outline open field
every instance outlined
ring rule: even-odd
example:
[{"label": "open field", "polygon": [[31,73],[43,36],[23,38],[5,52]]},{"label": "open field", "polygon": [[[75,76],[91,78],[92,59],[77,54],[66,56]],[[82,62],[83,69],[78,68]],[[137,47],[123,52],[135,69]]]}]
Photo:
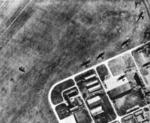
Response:
[{"label": "open field", "polygon": [[[48,92],[51,86],[58,81],[84,69],[81,65],[82,62],[88,59],[92,59],[89,67],[95,64],[136,46],[141,43],[150,40],[150,20],[147,11],[150,8],[145,8],[144,4],[142,3],[135,6],[135,0],[7,0],[3,4],[4,0],[0,0],[0,76],[0,123],[58,123],[48,102]],[[96,59],[99,53],[105,51],[104,59]],[[124,42],[130,38],[129,45],[123,45]],[[139,18],[139,14],[143,11],[144,18]]]}]

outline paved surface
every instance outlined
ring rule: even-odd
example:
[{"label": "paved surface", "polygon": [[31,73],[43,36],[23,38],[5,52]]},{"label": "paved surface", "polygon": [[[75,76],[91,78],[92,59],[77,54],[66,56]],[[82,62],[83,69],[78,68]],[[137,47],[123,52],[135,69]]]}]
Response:
[{"label": "paved surface", "polygon": [[[0,91],[0,123],[57,123],[56,119],[49,104],[47,97],[48,96],[49,88],[56,82],[85,69],[84,67],[80,68],[80,64],[88,58],[92,59],[89,67],[118,54],[119,54],[148,40],[149,36],[145,34],[146,30],[149,30],[149,19],[143,4],[139,5],[135,7],[135,0],[126,1],[118,0],[117,1],[111,0],[97,0],[93,1],[87,0],[36,0],[21,13],[19,7],[23,4],[13,7],[11,3],[18,0],[6,0],[6,7],[1,4],[0,13],[0,34],[4,34],[0,38],[0,84],[1,82]],[[129,36],[132,41],[129,47],[121,48],[121,45]],[[104,50],[105,52],[105,58],[96,60],[97,55]],[[144,11],[144,19],[137,20],[140,11]],[[16,13],[21,16],[15,16]],[[23,71],[19,69],[23,67]],[[26,0],[22,0],[26,2]],[[15,21],[11,21],[15,19]]]},{"label": "paved surface", "polygon": [[[54,105],[52,99],[53,99],[51,93],[52,95],[52,91],[53,92],[55,87],[60,84],[66,81],[67,80],[71,79],[74,80],[75,84],[75,86],[78,90],[79,94],[78,94],[82,99],[87,110],[90,115],[91,119],[92,117],[92,122],[95,123],[95,122],[91,114],[91,112],[88,107],[79,88],[75,79],[76,76],[81,75],[86,72],[93,69],[93,71],[94,69],[97,75],[98,75],[96,68],[101,65],[106,65],[106,66],[108,69],[108,71],[111,71],[108,65],[108,63],[114,59],[116,59],[120,57],[120,56],[129,55],[130,55],[136,67],[137,71],[139,74],[144,83],[146,84],[145,80],[144,79],[142,74],[141,73],[139,66],[138,66],[136,61],[135,60],[135,59],[132,54],[133,52],[134,51],[140,48],[145,45],[150,43],[150,41],[146,42],[148,43],[144,43],[137,46],[120,54],[117,55],[105,61],[99,63],[90,67],[89,68],[84,70],[64,79],[59,82],[55,83],[50,89],[49,91],[48,98],[50,105],[51,106],[56,117],[58,121],[59,122],[61,123],[62,121],[59,117],[56,110],[55,110],[58,105],[62,103],[62,102],[56,105]],[[98,77],[102,86],[103,86],[104,92],[105,92],[107,97],[109,101],[110,103],[111,101],[111,105],[116,115],[117,116],[115,120],[111,121],[112,122],[117,121],[121,122],[123,117],[125,117],[132,113],[130,113],[120,116],[118,114],[115,107],[114,106],[113,102],[112,101],[107,93],[108,91],[104,86],[104,85],[99,77]],[[70,87],[68,88],[63,91],[64,93],[64,91],[69,89],[70,88],[72,87]],[[149,104],[144,106],[145,107],[149,106]],[[140,109],[143,109],[143,107],[140,107]],[[63,93],[61,92],[59,92],[61,93]],[[62,95],[64,94],[60,94]],[[133,112],[135,112],[134,110]]]}]

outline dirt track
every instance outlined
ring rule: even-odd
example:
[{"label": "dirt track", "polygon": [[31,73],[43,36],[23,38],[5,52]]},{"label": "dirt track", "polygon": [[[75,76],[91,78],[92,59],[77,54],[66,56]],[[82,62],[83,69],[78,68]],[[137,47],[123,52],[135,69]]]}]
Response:
[{"label": "dirt track", "polygon": [[[89,58],[90,58],[92,62],[90,66],[102,60],[96,60],[96,57],[100,52],[105,51],[105,59],[109,58],[141,43],[150,39],[150,35],[144,35],[145,30],[150,32],[150,22],[145,8],[142,3],[136,7],[134,0],[96,0],[92,1],[88,0],[38,0],[36,1],[32,1],[24,10],[25,3],[15,4],[17,7],[13,7],[9,4],[0,9],[0,83],[0,123],[56,123],[56,120],[49,106],[47,96],[49,89],[52,85],[54,83],[72,74],[85,69],[80,67],[81,62]],[[129,38],[131,39],[130,45],[122,49],[120,44]],[[143,11],[144,18],[137,21],[141,11]],[[13,0],[7,0],[11,2]],[[27,2],[29,1],[23,0]]]}]

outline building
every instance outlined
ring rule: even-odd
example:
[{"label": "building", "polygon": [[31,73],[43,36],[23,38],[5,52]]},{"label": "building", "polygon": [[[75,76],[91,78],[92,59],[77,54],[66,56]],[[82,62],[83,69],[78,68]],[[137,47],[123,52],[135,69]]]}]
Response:
[{"label": "building", "polygon": [[127,83],[125,84],[120,86],[108,92],[109,95],[111,99],[115,99],[123,96],[127,93],[132,90],[132,88],[130,84],[131,83]]},{"label": "building", "polygon": [[94,117],[100,114],[104,113],[104,109],[103,111],[102,106],[98,106],[98,107],[91,109],[91,113],[93,117],[94,115]]}]

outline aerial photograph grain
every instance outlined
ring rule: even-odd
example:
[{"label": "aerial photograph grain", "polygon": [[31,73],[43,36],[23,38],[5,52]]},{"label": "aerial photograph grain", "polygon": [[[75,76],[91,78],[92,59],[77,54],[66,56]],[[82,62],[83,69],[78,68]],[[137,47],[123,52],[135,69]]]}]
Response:
[{"label": "aerial photograph grain", "polygon": [[150,0],[0,0],[0,123],[150,123]]}]

